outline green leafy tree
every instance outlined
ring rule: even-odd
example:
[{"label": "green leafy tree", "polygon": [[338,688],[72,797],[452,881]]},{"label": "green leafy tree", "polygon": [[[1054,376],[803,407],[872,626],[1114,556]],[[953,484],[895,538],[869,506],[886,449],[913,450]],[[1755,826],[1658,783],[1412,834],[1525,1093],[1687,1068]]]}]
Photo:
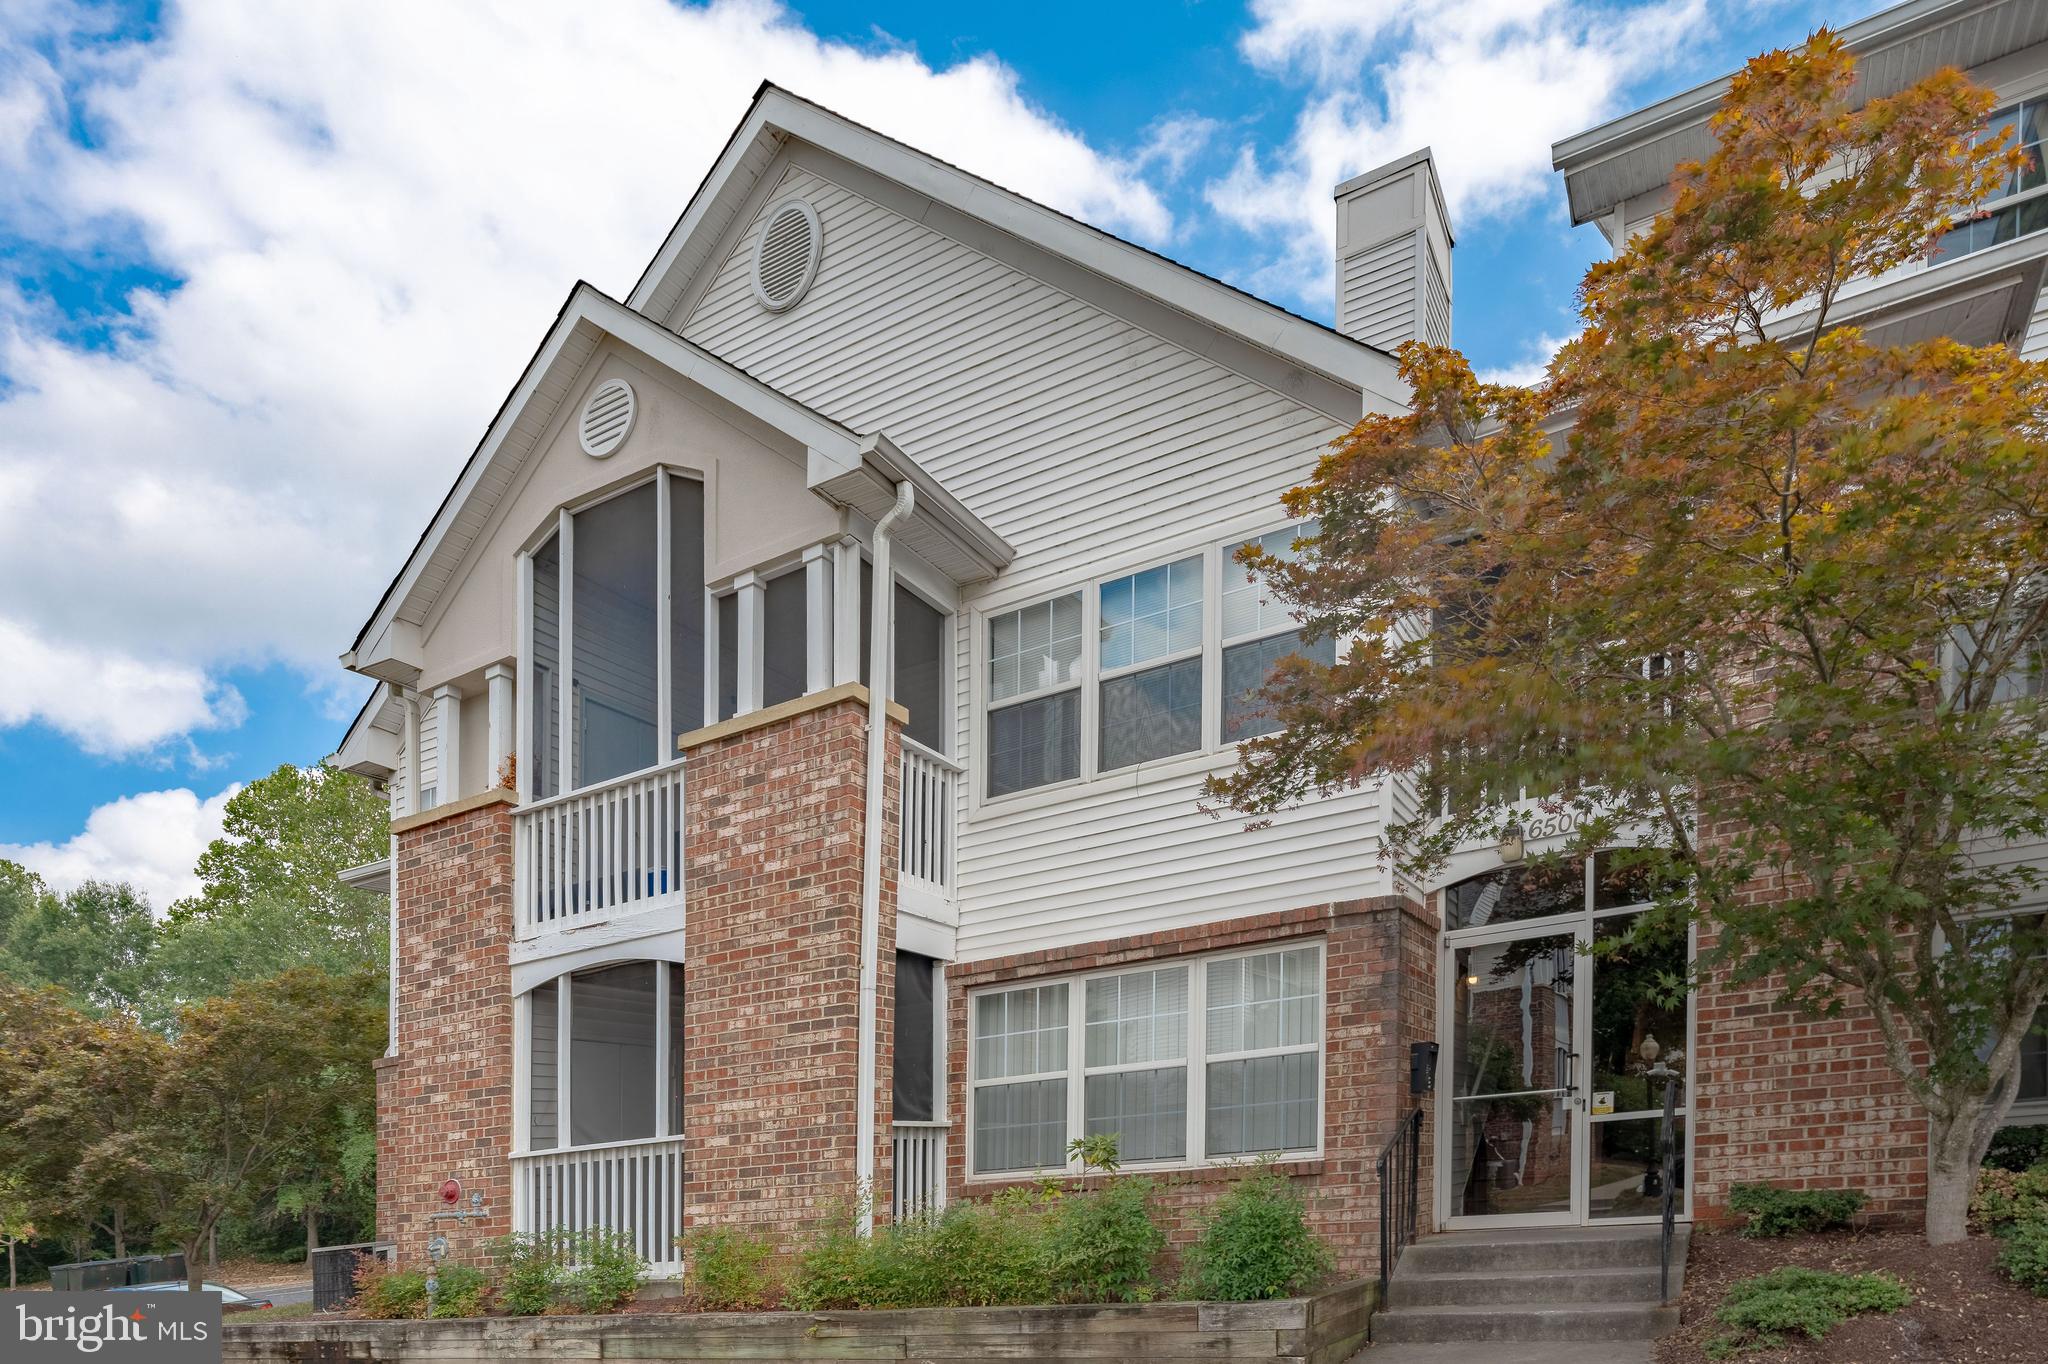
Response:
[{"label": "green leafy tree", "polygon": [[24,880],[10,863],[11,871],[0,875],[0,901],[14,900],[13,908],[4,915],[4,942],[0,942],[0,972],[27,983],[57,986],[84,1008],[97,1012],[134,1011],[150,988],[151,958],[158,930],[147,900],[130,885],[92,880],[61,896],[46,889],[31,875]]},{"label": "green leafy tree", "polygon": [[285,764],[235,793],[225,808],[222,836],[209,845],[195,867],[203,886],[199,894],[172,905],[169,916],[173,922],[209,917],[259,904],[280,903],[300,906],[338,933],[357,939],[365,937],[366,907],[379,897],[341,884],[340,873],[388,854],[389,806],[366,780],[324,764],[306,768]]},{"label": "green leafy tree", "polygon": [[8,1264],[8,1285],[11,1290],[18,1286],[16,1245],[33,1238],[38,1234],[34,1222],[35,1209],[25,1180],[17,1173],[0,1171],[0,1241],[5,1241]]},{"label": "green leafy tree", "polygon": [[1707,161],[1679,170],[1672,209],[1586,276],[1583,333],[1560,354],[1546,392],[1480,384],[1456,353],[1412,345],[1403,352],[1413,410],[1363,421],[1286,502],[1321,526],[1298,565],[1250,555],[1317,636],[1357,636],[1333,667],[1297,661],[1276,676],[1269,698],[1288,729],[1247,745],[1240,769],[1211,785],[1212,797],[1259,818],[1308,793],[1388,772],[1418,782],[1431,817],[1389,830],[1390,852],[1426,877],[1454,844],[1501,833],[1524,789],[1582,817],[1575,855],[1648,832],[1637,870],[1667,886],[1657,918],[1672,933],[1699,920],[1703,971],[1815,1015],[1861,1017],[1930,1125],[1929,1239],[1962,1238],[1972,1177],[2013,1096],[2020,1045],[2048,987],[2048,930],[2013,913],[2042,879],[2032,867],[1973,856],[1983,845],[2048,838],[2041,643],[2048,634],[2048,369],[2002,346],[1970,347],[1945,338],[1888,343],[1838,319],[1845,291],[1920,260],[2019,164],[2009,148],[1977,136],[1993,100],[1952,70],[1859,105],[1852,56],[1825,32],[1801,50],[1759,57],[1730,83]]}]

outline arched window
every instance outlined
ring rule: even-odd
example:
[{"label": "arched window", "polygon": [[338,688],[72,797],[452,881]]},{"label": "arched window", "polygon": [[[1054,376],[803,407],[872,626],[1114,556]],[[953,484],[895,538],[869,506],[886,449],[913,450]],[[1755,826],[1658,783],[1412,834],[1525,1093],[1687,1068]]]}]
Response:
[{"label": "arched window", "polygon": [[565,974],[539,984],[525,995],[523,1052],[526,1064],[525,1147],[533,1151],[602,1145],[682,1133],[683,968],[676,963],[641,960],[616,963]]}]

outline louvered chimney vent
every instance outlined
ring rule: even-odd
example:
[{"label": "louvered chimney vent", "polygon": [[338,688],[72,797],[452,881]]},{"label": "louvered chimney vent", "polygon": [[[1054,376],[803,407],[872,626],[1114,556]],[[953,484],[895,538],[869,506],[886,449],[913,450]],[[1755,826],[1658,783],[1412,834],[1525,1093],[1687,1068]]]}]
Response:
[{"label": "louvered chimney vent", "polygon": [[815,277],[822,253],[822,228],[815,210],[804,200],[788,200],[771,210],[756,247],[752,279],[753,292],[762,306],[772,312],[787,311],[801,299]]},{"label": "louvered chimney vent", "polygon": [[579,422],[579,435],[582,451],[595,458],[604,458],[615,452],[630,435],[636,412],[635,396],[629,384],[619,379],[610,379],[599,385],[584,407]]}]

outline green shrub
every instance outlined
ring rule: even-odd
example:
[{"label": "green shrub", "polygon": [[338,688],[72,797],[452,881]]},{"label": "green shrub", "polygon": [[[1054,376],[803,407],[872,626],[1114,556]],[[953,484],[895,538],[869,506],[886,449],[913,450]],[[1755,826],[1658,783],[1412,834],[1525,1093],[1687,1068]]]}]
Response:
[{"label": "green shrub", "polygon": [[1892,1313],[1911,1302],[1911,1294],[1899,1280],[1883,1274],[1843,1274],[1789,1266],[1732,1284],[1715,1318],[1732,1329],[1709,1340],[1706,1348],[1710,1358],[1779,1346],[1787,1335],[1796,1332],[1818,1341],[1851,1316],[1866,1313]]},{"label": "green shrub", "polygon": [[424,1316],[426,1299],[425,1274],[420,1271],[397,1271],[378,1258],[359,1260],[355,1276],[354,1310],[361,1316],[379,1319],[415,1318]]},{"label": "green shrub", "polygon": [[1985,1232],[2002,1233],[2018,1222],[2048,1218],[2048,1165],[2017,1174],[2000,1168],[1980,1169],[1969,1212],[1972,1225]]},{"label": "green shrub", "polygon": [[501,1284],[499,1299],[506,1312],[516,1315],[537,1315],[547,1313],[556,1304],[569,1260],[570,1238],[560,1233],[511,1234],[493,1243],[492,1250],[499,1269]]},{"label": "green shrub", "polygon": [[1865,1202],[1865,1195],[1859,1190],[1796,1190],[1761,1184],[1742,1184],[1730,1189],[1729,1210],[1749,1217],[1741,1233],[1745,1237],[1772,1237],[1803,1232],[1818,1232],[1844,1227]]},{"label": "green shrub", "polygon": [[988,1203],[967,1202],[951,1205],[922,1233],[914,1225],[898,1235],[927,1243],[912,1261],[920,1283],[928,1283],[937,1295],[931,1300],[944,1305],[973,1306],[1044,1304],[1057,1297],[1049,1248],[1053,1217],[1067,1199],[1063,1193],[1013,1190]]},{"label": "green shrub", "polygon": [[484,1315],[489,1306],[491,1295],[490,1281],[484,1270],[474,1265],[444,1263],[438,1267],[438,1281],[432,1316],[437,1319],[474,1317]]},{"label": "green shrub", "polygon": [[1062,1301],[1088,1303],[1150,1300],[1154,1295],[1154,1265],[1167,1240],[1155,1218],[1153,1204],[1154,1186],[1150,1180],[1127,1178],[1114,1181],[1097,1190],[1069,1196],[1055,1205],[1045,1245],[1055,1292]]},{"label": "green shrub", "polygon": [[569,1301],[586,1314],[613,1312],[631,1301],[647,1271],[646,1262],[639,1256],[632,1233],[592,1228],[578,1235],[575,1241],[575,1263],[562,1286]]},{"label": "green shrub", "polygon": [[1308,1228],[1303,1202],[1278,1172],[1262,1165],[1223,1194],[1205,1215],[1198,1238],[1185,1255],[1184,1295],[1202,1300],[1249,1301],[1284,1297],[1310,1289],[1330,1272],[1333,1261],[1328,1247]]},{"label": "green shrub", "polygon": [[2005,1126],[1995,1133],[1983,1163],[1987,1167],[2019,1173],[2048,1162],[2048,1125],[2030,1125]]},{"label": "green shrub", "polygon": [[685,1244],[686,1288],[696,1307],[709,1311],[748,1311],[765,1309],[780,1299],[780,1288],[775,1271],[776,1245],[770,1233],[723,1226],[688,1238]]},{"label": "green shrub", "polygon": [[2016,1222],[2005,1231],[1997,1262],[2000,1268],[2019,1285],[2042,1297],[2048,1297],[2048,1216],[2037,1215]]}]

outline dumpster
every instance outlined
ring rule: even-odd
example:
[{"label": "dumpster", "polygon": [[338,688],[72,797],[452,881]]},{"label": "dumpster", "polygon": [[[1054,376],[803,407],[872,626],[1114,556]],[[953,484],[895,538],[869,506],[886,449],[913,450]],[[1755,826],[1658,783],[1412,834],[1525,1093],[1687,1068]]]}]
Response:
[{"label": "dumpster", "polygon": [[56,1291],[96,1291],[125,1285],[131,1281],[129,1277],[131,1260],[114,1260],[83,1262],[52,1266],[50,1270],[52,1289]]},{"label": "dumpster", "polygon": [[313,1305],[316,1312],[327,1311],[349,1300],[355,1293],[355,1276],[358,1267],[365,1259],[378,1258],[389,1264],[395,1260],[395,1247],[390,1243],[356,1243],[320,1248],[312,1253]]}]

